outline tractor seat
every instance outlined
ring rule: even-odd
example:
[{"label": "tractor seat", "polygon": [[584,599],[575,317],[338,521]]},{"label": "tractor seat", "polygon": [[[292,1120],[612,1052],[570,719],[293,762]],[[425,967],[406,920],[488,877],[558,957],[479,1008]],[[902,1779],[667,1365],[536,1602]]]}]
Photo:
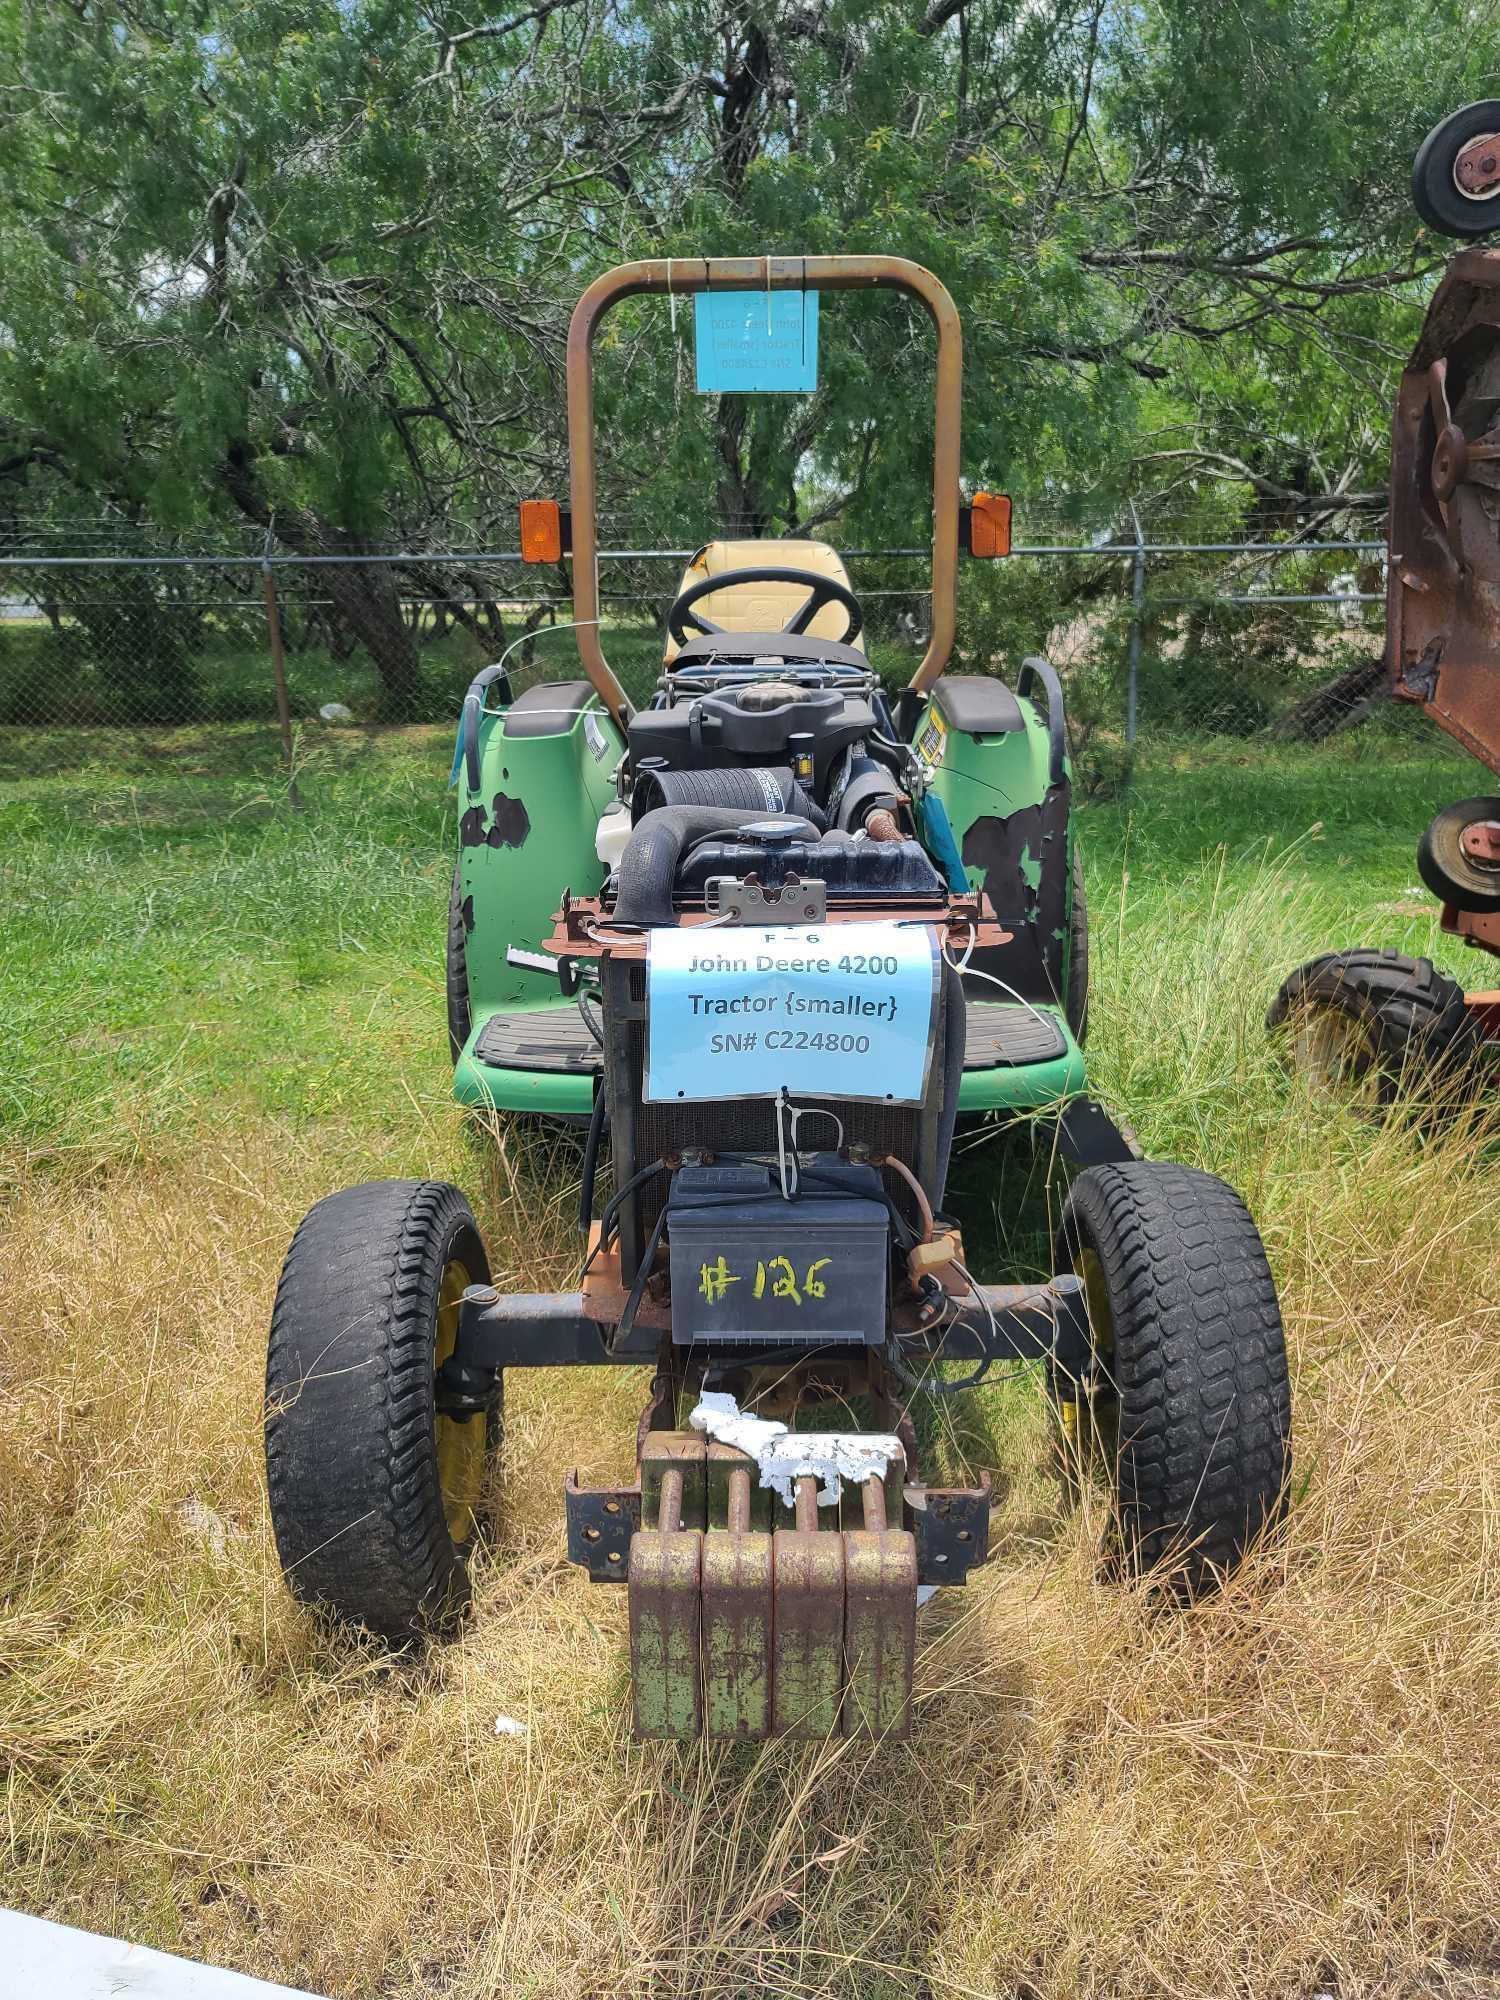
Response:
[{"label": "tractor seat", "polygon": [[[770,538],[710,541],[694,556],[681,577],[679,593],[701,582],[706,576],[753,566],[793,567],[828,577],[849,588],[849,577],[839,554],[830,546],[817,540]],[[769,582],[738,587],[723,593],[708,593],[695,608],[706,618],[729,632],[773,633],[781,630],[807,597],[807,590],[798,584]],[[809,637],[836,640],[845,628],[844,613],[837,604],[828,604],[810,621]],[[663,662],[670,666],[680,649],[669,633]],[[856,640],[855,648],[863,659],[864,649]]]}]

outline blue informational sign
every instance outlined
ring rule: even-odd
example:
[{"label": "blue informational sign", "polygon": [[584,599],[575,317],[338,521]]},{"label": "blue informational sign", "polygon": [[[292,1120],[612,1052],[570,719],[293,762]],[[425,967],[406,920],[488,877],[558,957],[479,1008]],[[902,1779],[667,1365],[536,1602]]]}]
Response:
[{"label": "blue informational sign", "polygon": [[695,302],[696,385],[699,393],[810,393],[817,387],[818,295],[816,291],[698,293]]},{"label": "blue informational sign", "polygon": [[647,968],[648,1051],[644,1094],[648,1101],[706,1101],[781,1094],[910,1104],[922,1101],[930,1059],[939,965],[935,936],[926,925],[859,922],[811,926],[657,929],[649,933]]}]

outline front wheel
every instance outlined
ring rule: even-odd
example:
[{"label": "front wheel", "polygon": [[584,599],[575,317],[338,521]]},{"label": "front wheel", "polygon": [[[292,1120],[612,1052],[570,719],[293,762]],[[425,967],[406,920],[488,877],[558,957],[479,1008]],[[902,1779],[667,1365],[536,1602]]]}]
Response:
[{"label": "front wheel", "polygon": [[1257,1229],[1239,1197],[1213,1175],[1168,1163],[1138,1162],[1087,1169],[1072,1184],[1062,1223],[1062,1257],[1085,1282],[1095,1359],[1085,1384],[1055,1384],[1063,1408],[1074,1405],[1074,1436],[1089,1445],[1113,1485],[1120,1554],[1133,1574],[1158,1570],[1174,1595],[1188,1600],[1216,1587],[1285,1511],[1290,1464],[1290,1396],[1284,1336],[1274,1285]]},{"label": "front wheel", "polygon": [[288,1250],[276,1298],[268,1351],[265,1438],[269,1507],[282,1568],[296,1597],[396,1643],[455,1624],[469,1602],[469,1557],[482,1526],[487,1467],[500,1442],[500,1380],[486,1412],[462,1417],[443,1411],[438,1374],[456,1342],[459,1302],[467,1285],[489,1282],[488,1258],[472,1213],[459,1189],[442,1182],[395,1180],[366,1183],[329,1196],[308,1211]]}]

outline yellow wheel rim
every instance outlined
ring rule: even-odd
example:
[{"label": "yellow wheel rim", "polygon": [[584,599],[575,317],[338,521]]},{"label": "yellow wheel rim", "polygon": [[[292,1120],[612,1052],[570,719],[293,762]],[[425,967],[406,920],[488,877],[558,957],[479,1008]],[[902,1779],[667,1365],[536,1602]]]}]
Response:
[{"label": "yellow wheel rim", "polygon": [[1358,1017],[1333,1008],[1305,1006],[1298,1010],[1292,1024],[1291,1050],[1293,1066],[1317,1091],[1347,1095],[1351,1092],[1361,1101],[1378,1097],[1377,1070],[1365,1025]]},{"label": "yellow wheel rim", "polygon": [[1088,1378],[1076,1385],[1074,1400],[1059,1399],[1067,1461],[1080,1473],[1090,1467],[1108,1465],[1117,1449],[1117,1426],[1112,1387],[1099,1381],[1098,1366],[1109,1367],[1113,1360],[1115,1342],[1107,1283],[1103,1266],[1096,1251],[1085,1245],[1078,1248],[1075,1268],[1084,1285],[1090,1331],[1096,1360]]},{"label": "yellow wheel rim", "polygon": [[[464,1419],[437,1414],[435,1436],[440,1491],[448,1530],[455,1544],[462,1545],[472,1539],[484,1475],[487,1423],[480,1413]],[[439,1291],[434,1366],[439,1370],[456,1347],[459,1308],[463,1293],[472,1281],[467,1268],[455,1258],[445,1266]]]}]

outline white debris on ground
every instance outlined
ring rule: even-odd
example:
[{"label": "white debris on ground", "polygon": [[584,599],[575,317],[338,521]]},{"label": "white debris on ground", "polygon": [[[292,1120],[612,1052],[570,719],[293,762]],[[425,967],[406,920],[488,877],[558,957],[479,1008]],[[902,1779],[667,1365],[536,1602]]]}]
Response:
[{"label": "white debris on ground", "polygon": [[494,1735],[501,1737],[525,1737],[528,1733],[527,1724],[507,1715],[496,1716],[494,1727]]},{"label": "white debris on ground", "polygon": [[319,717],[327,725],[343,725],[352,724],[356,719],[352,711],[342,702],[330,702],[321,705],[318,711]]},{"label": "white debris on ground", "polygon": [[871,1476],[883,1477],[892,1461],[904,1463],[903,1446],[892,1434],[791,1432],[785,1424],[740,1412],[735,1397],[721,1392],[703,1392],[689,1419],[691,1426],[724,1444],[740,1450],[758,1462],[760,1486],[775,1491],[787,1506],[793,1505],[795,1479],[809,1474],[819,1479],[819,1506],[837,1505],[844,1480],[858,1486]]},{"label": "white debris on ground", "polygon": [[189,1495],[176,1509],[178,1523],[187,1536],[206,1545],[215,1557],[222,1558],[226,1554],[232,1526],[218,1513],[195,1495]]}]

